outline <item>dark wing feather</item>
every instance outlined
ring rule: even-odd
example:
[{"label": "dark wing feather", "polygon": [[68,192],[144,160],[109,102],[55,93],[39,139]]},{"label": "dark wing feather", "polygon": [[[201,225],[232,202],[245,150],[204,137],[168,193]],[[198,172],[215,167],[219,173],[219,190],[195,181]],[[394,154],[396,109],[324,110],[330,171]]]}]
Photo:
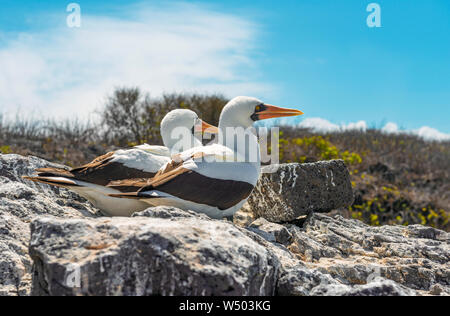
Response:
[{"label": "dark wing feather", "polygon": [[63,169],[51,168],[45,168],[36,170],[38,174],[38,177],[65,177],[99,185],[104,186],[108,185],[111,181],[128,179],[145,178],[151,178],[156,175],[153,173],[127,167],[120,163],[111,161],[114,159],[114,152],[110,152],[93,160],[92,162],[77,168],[72,169],[69,171]]},{"label": "dark wing feather", "polygon": [[[150,191],[155,190],[166,193],[184,200],[190,201],[195,203],[207,205],[224,210],[229,209],[248,197],[251,193],[254,187],[249,183],[240,181],[216,179],[202,175],[192,170],[184,168],[182,162],[176,161],[172,161],[164,170],[159,172],[148,184],[138,191],[138,195]],[[194,155],[190,158],[198,158],[198,155]]]}]

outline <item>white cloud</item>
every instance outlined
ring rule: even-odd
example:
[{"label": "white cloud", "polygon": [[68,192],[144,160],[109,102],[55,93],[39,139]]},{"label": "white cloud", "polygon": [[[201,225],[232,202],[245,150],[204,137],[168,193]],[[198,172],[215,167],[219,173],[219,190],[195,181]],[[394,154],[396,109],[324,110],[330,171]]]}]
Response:
[{"label": "white cloud", "polygon": [[304,120],[299,124],[299,127],[304,128],[310,129],[315,132],[319,132],[328,133],[333,132],[341,130],[340,129],[339,125],[334,124],[330,122],[327,120],[320,118],[308,118]]},{"label": "white cloud", "polygon": [[367,123],[364,121],[359,121],[355,123],[350,123],[346,125],[341,125],[341,129],[346,130],[353,130],[366,131],[368,127],[367,128]]},{"label": "white cloud", "polygon": [[420,137],[426,140],[435,141],[445,141],[450,140],[450,134],[447,134],[440,132],[436,129],[426,126],[424,126],[418,129],[412,130],[401,130],[398,125],[392,122],[388,122],[382,129],[383,132],[390,134],[395,134],[402,133],[415,135]]},{"label": "white cloud", "polygon": [[382,131],[389,134],[392,133],[397,133],[399,132],[399,128],[397,124],[396,123],[388,122],[382,129]]},{"label": "white cloud", "polygon": [[[106,94],[111,92],[115,86],[138,86],[154,95],[172,91],[187,92],[220,92],[230,96],[245,94],[266,97],[274,92],[274,87],[258,80],[258,66],[251,57],[256,45],[258,26],[242,17],[221,13],[200,6],[177,3],[158,7],[138,6],[129,10],[127,18],[112,18],[82,14],[82,27],[78,29],[63,27],[42,32],[18,34],[13,40],[9,35],[6,44],[0,47],[0,110],[12,113],[18,108],[25,112],[31,111],[58,117],[91,112],[101,104]],[[57,17],[65,22],[65,16]]]},{"label": "white cloud", "polygon": [[298,126],[302,128],[307,128],[312,130],[316,132],[322,132],[326,133],[331,132],[351,130],[356,130],[367,131],[367,123],[364,121],[359,121],[355,123],[343,124],[340,125],[334,124],[327,120],[320,118],[307,118],[301,122]]},{"label": "white cloud", "polygon": [[[297,125],[300,126],[298,127],[311,129],[312,131],[320,133],[329,133],[343,131],[354,130],[358,130],[365,131],[369,128],[365,121],[360,121],[355,123],[351,123],[338,125],[330,122],[330,121],[320,118],[307,118]],[[389,122],[380,130],[383,132],[389,134],[393,134],[402,133],[416,135],[426,140],[435,141],[450,141],[450,134],[446,134],[439,131],[433,128],[425,126],[418,129],[412,130],[401,130],[396,123]]]},{"label": "white cloud", "polygon": [[449,141],[450,139],[450,134],[446,134],[439,131],[433,128],[426,126],[424,126],[417,130],[412,131],[412,133],[421,137],[426,140]]}]

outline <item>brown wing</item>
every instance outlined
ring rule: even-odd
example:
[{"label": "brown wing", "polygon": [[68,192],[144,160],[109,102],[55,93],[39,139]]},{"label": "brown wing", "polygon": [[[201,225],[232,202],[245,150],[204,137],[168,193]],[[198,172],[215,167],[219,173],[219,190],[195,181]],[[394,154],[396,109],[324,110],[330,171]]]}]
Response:
[{"label": "brown wing", "polygon": [[151,178],[156,175],[153,173],[127,167],[121,163],[117,162],[111,162],[114,158],[114,152],[110,152],[93,160],[93,161],[87,164],[69,171],[68,170],[52,168],[45,168],[36,170],[38,174],[38,177],[65,177],[91,183],[104,186],[108,185],[111,181],[128,179],[145,178]]},{"label": "brown wing", "polygon": [[46,177],[52,177],[58,176],[56,177],[74,178],[74,175],[68,170],[60,168],[41,168],[36,170],[39,176]]},{"label": "brown wing", "polygon": [[147,186],[151,181],[151,179],[147,178],[141,178],[137,179],[128,179],[112,181],[107,185],[107,187],[118,190],[118,191],[126,193],[127,192],[135,192],[139,191],[142,187]]},{"label": "brown wing", "polygon": [[[155,190],[166,193],[184,200],[190,201],[195,203],[207,205],[224,210],[229,209],[248,197],[251,193],[254,187],[249,183],[240,181],[216,179],[202,175],[192,170],[183,167],[183,162],[172,161],[164,170],[159,172],[146,186],[139,190],[138,195],[142,195],[149,191]],[[199,158],[199,155],[194,155],[190,158]]]},{"label": "brown wing", "polygon": [[134,178],[112,181],[106,186],[117,190],[121,192],[136,192],[145,187],[155,182],[155,177],[157,181],[168,181],[173,174],[174,174],[176,169],[180,167],[183,163],[179,155],[175,155],[170,163],[168,163],[165,169],[160,171],[152,177],[148,178]]}]

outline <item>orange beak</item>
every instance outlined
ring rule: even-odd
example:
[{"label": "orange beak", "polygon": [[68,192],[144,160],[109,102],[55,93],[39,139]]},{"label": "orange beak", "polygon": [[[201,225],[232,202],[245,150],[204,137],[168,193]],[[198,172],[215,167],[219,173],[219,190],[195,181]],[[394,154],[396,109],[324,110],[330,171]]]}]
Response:
[{"label": "orange beak", "polygon": [[303,115],[304,113],[303,112],[299,110],[283,108],[271,105],[264,105],[264,110],[256,113],[259,120],[271,119],[272,118],[286,117]]},{"label": "orange beak", "polygon": [[195,132],[202,133],[217,134],[219,133],[219,129],[216,127],[208,123],[201,120],[201,124],[197,124],[195,127]]}]

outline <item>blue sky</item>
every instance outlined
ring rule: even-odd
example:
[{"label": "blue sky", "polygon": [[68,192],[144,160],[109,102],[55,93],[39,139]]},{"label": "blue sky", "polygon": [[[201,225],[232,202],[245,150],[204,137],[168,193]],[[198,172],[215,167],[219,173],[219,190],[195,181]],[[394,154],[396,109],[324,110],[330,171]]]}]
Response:
[{"label": "blue sky", "polygon": [[[7,111],[35,109],[39,114],[46,111],[61,116],[97,108],[102,103],[102,97],[118,85],[138,85],[155,95],[168,91],[222,92],[230,97],[239,94],[253,95],[273,104],[298,107],[306,113],[305,118],[321,118],[336,124],[346,124],[363,120],[370,126],[382,127],[388,122],[394,122],[404,129],[412,130],[428,126],[450,134],[450,2],[446,0],[389,0],[366,1],[362,0],[246,1],[146,1],[133,3],[129,1],[76,1],[82,9],[82,28],[70,30],[66,25],[66,7],[71,1],[22,1],[2,0],[0,14],[0,57],[4,57],[0,64],[0,107]],[[368,28],[366,6],[374,1],[381,6],[382,28]]]}]

